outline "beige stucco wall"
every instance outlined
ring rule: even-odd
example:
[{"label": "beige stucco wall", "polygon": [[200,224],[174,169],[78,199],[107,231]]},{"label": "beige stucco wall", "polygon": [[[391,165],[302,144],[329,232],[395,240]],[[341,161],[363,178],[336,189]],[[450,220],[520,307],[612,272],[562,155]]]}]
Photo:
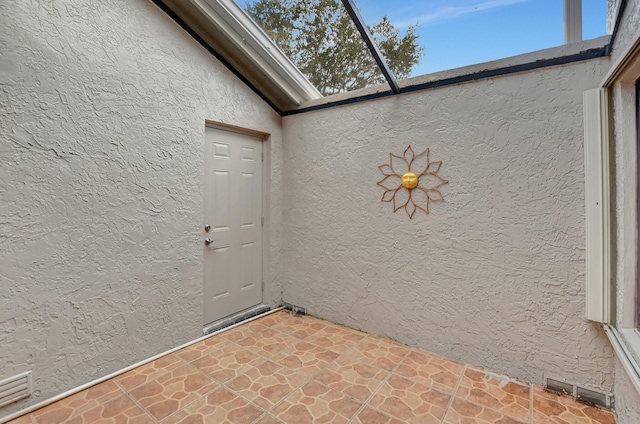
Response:
[{"label": "beige stucco wall", "polygon": [[0,307],[0,380],[33,369],[35,394],[28,400],[0,409],[0,418],[14,411],[178,345],[202,335],[202,223],[204,122],[208,119],[271,133],[270,256],[266,274],[266,301],[273,304],[281,300],[281,196],[282,142],[280,117],[154,5],[150,0],[87,0],[41,1],[4,0],[0,2]]},{"label": "beige stucco wall", "polygon": [[[284,300],[308,308],[309,313],[389,337],[459,360],[540,384],[545,374],[609,392],[613,384],[613,352],[601,328],[584,318],[585,245],[582,92],[597,85],[610,64],[606,58],[455,85],[283,118],[285,218]],[[377,166],[388,162],[389,153],[401,154],[409,144],[417,151],[430,147],[432,160],[442,160],[441,176],[450,182],[441,188],[446,202],[432,204],[429,216],[419,210],[411,221],[402,210],[394,214],[390,204],[380,202],[383,190],[375,184],[382,176]]]},{"label": "beige stucco wall", "polygon": [[636,389],[633,385],[627,373],[618,359],[616,357],[615,364],[615,411],[618,424],[635,424],[640,423],[640,398]]}]

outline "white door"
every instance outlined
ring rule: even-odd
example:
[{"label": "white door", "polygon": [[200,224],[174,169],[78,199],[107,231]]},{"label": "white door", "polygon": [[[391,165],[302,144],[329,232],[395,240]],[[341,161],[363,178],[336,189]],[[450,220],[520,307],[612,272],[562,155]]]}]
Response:
[{"label": "white door", "polygon": [[204,324],[210,323],[262,302],[262,154],[263,144],[261,138],[213,128],[206,128],[205,139],[205,183],[203,244],[204,248]]}]

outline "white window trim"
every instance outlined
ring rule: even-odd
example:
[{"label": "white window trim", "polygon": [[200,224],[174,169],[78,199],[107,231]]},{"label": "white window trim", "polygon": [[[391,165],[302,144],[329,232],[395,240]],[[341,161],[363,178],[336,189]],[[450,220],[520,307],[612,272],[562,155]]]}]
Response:
[{"label": "white window trim", "polygon": [[634,352],[640,352],[640,336],[636,329],[623,329],[619,331],[614,327],[610,325],[605,325],[604,329],[613,347],[616,354],[637,392],[640,393],[640,369],[637,358]]},{"label": "white window trim", "polygon": [[289,59],[234,0],[186,0],[215,26],[229,36],[237,49],[245,53],[254,63],[258,67],[291,98],[299,102],[322,98],[321,94],[295,66]]},{"label": "white window trim", "polygon": [[638,242],[639,227],[637,211],[637,198],[640,167],[637,161],[638,138],[636,122],[637,117],[636,104],[636,82],[640,77],[640,31],[638,31],[612,67],[600,85],[609,91],[613,100],[608,110],[609,116],[615,127],[615,145],[620,150],[616,155],[616,178],[621,180],[618,189],[625,187],[615,196],[615,210],[621,210],[622,214],[616,225],[617,240],[614,242],[618,257],[615,264],[616,270],[616,293],[611,298],[611,306],[615,305],[616,315],[613,319],[614,325],[605,324],[604,328],[617,356],[635,388],[640,395],[640,333],[637,328],[636,318],[637,312],[636,299],[639,276],[637,270],[640,253]]}]

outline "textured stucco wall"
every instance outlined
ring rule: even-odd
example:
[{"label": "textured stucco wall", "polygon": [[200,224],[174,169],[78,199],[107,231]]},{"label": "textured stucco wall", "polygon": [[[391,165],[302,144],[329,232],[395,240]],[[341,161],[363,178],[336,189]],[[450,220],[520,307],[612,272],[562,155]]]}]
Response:
[{"label": "textured stucco wall", "polygon": [[281,196],[282,142],[280,117],[148,0],[70,0],[42,1],[4,0],[0,2],[0,284],[0,380],[26,370],[33,370],[35,394],[31,399],[0,409],[2,416],[202,335],[202,225],[204,121],[208,119],[271,133],[270,245],[265,300],[274,304],[281,299]]},{"label": "textured stucco wall", "polygon": [[615,359],[615,410],[618,424],[635,424],[640,423],[640,398],[636,389],[631,382],[627,373],[618,359]]},{"label": "textured stucco wall", "polygon": [[[636,0],[628,0],[626,5],[625,10],[619,25],[618,31],[611,56],[613,63],[619,56],[629,44],[635,41],[634,37],[640,28],[640,1]],[[612,31],[614,26],[621,0],[609,0],[608,3],[607,29]]]},{"label": "textured stucco wall", "polygon": [[607,0],[607,17],[606,30],[607,34],[612,34],[615,23],[616,12],[619,4],[620,0]]},{"label": "textured stucco wall", "polygon": [[[613,352],[601,328],[584,318],[585,246],[582,91],[597,86],[609,64],[606,58],[430,90],[283,118],[285,214],[284,301],[308,307],[309,312],[347,325],[382,334],[431,351],[541,384],[544,373],[584,385],[611,391],[613,379]],[[382,177],[377,166],[387,162],[390,152],[401,154],[410,143],[417,151],[430,147],[433,160],[442,160],[441,176],[451,182],[441,188],[447,201],[433,204],[429,216],[419,210],[411,221],[402,210],[394,214],[389,203],[379,202],[383,190],[375,184]]]}]

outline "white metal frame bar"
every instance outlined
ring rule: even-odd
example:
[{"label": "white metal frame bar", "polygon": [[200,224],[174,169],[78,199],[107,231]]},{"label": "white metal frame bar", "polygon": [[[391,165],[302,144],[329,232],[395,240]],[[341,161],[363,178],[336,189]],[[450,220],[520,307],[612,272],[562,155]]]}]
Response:
[{"label": "white metal frame bar", "polygon": [[582,41],[582,0],[564,0],[564,31],[565,45]]}]

